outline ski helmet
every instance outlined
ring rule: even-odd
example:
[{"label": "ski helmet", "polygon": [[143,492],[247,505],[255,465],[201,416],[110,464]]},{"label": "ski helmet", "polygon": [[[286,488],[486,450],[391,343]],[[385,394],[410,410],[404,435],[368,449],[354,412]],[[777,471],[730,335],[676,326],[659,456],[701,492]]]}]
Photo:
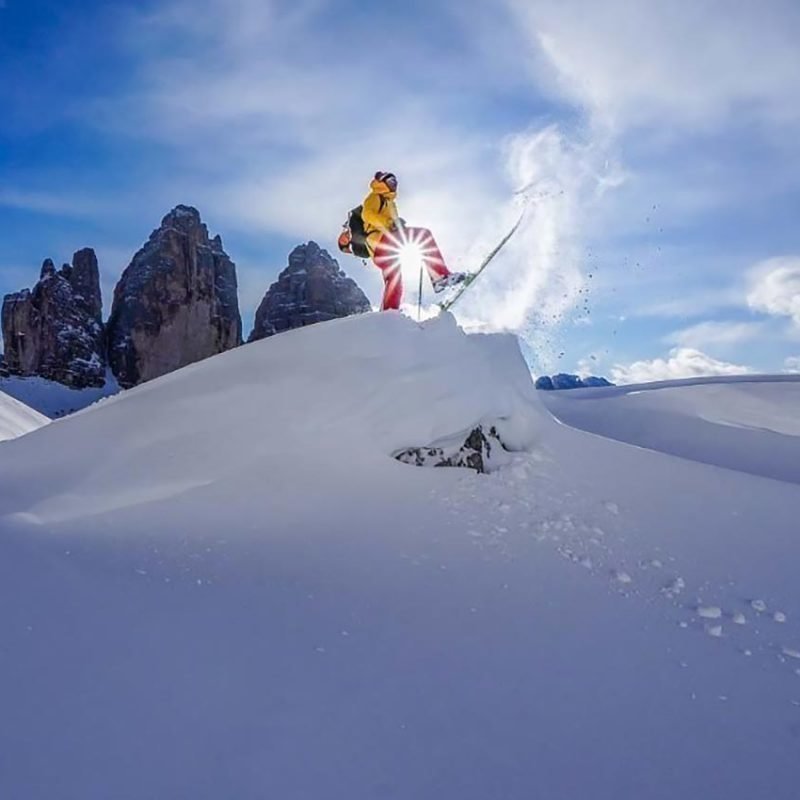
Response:
[{"label": "ski helmet", "polygon": [[379,171],[375,173],[375,180],[382,182],[393,192],[397,191],[398,182],[395,174],[390,172],[385,172]]},{"label": "ski helmet", "polygon": [[338,238],[338,246],[341,252],[348,254],[352,254],[352,235],[350,230],[347,228],[342,230]]}]

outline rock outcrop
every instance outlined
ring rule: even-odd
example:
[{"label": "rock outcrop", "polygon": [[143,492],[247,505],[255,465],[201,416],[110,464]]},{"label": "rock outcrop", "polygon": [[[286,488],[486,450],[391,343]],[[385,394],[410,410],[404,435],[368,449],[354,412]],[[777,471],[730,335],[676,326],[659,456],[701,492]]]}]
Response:
[{"label": "rock outcrop", "polygon": [[106,374],[105,341],[102,319],[102,305],[98,266],[94,251],[88,248],[75,253],[71,265],[65,265],[58,272],[50,258],[43,263],[39,281],[32,290],[27,289],[5,296],[2,310],[2,327],[5,351],[4,370],[13,375],[38,376],[75,388],[104,386]]},{"label": "rock outcrop", "polygon": [[225,252],[219,235],[211,240],[196,208],[180,205],[168,213],[124,272],[115,290],[111,314],[108,324],[109,362],[120,385],[127,388],[238,346],[242,340],[235,265]]},{"label": "rock outcrop", "polygon": [[294,248],[290,255],[288,266],[280,274],[276,282],[270,286],[257,311],[253,330],[248,341],[259,340],[287,330],[371,310],[370,303],[357,284],[340,269],[337,261],[312,241]]},{"label": "rock outcrop", "polygon": [[[480,425],[473,429],[461,443],[457,441],[422,447],[408,448],[394,454],[394,458],[406,464],[425,467],[458,467],[471,468],[482,474],[488,473],[493,465],[492,462],[498,462],[498,454],[506,452],[495,426],[491,426],[488,431],[484,430],[484,426]],[[503,463],[505,459],[500,458],[499,462]]]}]

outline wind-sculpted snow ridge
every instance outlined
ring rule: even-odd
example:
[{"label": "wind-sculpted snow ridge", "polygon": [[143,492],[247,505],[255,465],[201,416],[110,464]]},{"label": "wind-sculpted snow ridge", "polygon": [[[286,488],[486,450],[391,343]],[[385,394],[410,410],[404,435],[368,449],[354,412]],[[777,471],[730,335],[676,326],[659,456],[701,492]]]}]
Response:
[{"label": "wind-sculpted snow ridge", "polygon": [[621,441],[689,459],[761,476],[800,484],[800,376],[743,376],[732,379],[668,382],[642,386],[626,386],[545,397],[545,403],[561,421],[572,426]]},{"label": "wind-sculpted snow ridge", "polygon": [[[254,481],[269,492],[269,480],[293,480],[307,493],[362,494],[398,480],[392,455],[405,447],[441,440],[486,421],[495,427],[506,448],[523,449],[533,442],[537,419],[543,414],[515,337],[500,335],[466,336],[450,315],[420,325],[402,315],[374,315],[326,323],[321,330],[292,332],[267,343],[253,343],[201,367],[188,367],[147,387],[127,392],[64,424],[17,454],[13,471],[0,471],[0,479],[13,488],[30,519],[45,525],[71,521],[78,529],[92,516],[112,510],[137,515],[149,502],[202,487],[205,496],[222,484],[236,492]],[[222,520],[196,518],[192,506],[184,503],[173,512],[194,530],[216,527]],[[53,497],[53,485],[65,486]],[[288,519],[273,522],[289,525]]]},{"label": "wind-sculpted snow ridge", "polygon": [[[448,316],[420,325],[397,314],[369,314],[298,329],[194,364],[0,446],[0,708],[0,796],[92,800],[168,797],[304,800],[308,798],[412,798],[419,800],[690,798],[797,800],[800,717],[800,543],[800,486],[647,450],[560,424],[544,408],[513,336],[465,336]],[[391,458],[402,449],[442,444],[494,426],[506,447],[503,464],[486,475],[469,469],[418,469]],[[786,433],[792,417],[760,408],[758,419]],[[720,438],[739,429],[720,425]]]},{"label": "wind-sculpted snow ridge", "polygon": [[15,438],[31,432],[47,424],[51,420],[36,411],[4,393],[0,391],[0,442]]}]

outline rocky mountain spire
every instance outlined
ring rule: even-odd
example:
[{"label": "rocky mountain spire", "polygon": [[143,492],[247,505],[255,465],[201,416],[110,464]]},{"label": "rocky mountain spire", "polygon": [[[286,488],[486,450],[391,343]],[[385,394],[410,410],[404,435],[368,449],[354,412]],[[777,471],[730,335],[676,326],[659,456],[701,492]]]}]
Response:
[{"label": "rocky mountain spire", "polygon": [[211,239],[197,209],[179,204],[163,218],[162,222],[125,270],[115,290],[111,314],[108,324],[109,362],[121,386],[130,387],[237,346],[242,340],[235,265],[224,251],[221,238],[217,236]]},{"label": "rocky mountain spire", "polygon": [[314,242],[310,241],[295,248],[290,255],[288,265],[280,274],[276,282],[271,285],[257,310],[254,327],[248,341],[254,341],[291,329],[371,310],[369,301],[357,284],[340,269],[336,260]]},{"label": "rocky mountain spire", "polygon": [[11,374],[42,377],[76,388],[104,385],[106,374],[105,341],[101,317],[102,303],[97,260],[93,250],[86,248],[75,253],[71,265],[65,265],[58,272],[51,259],[45,259],[40,274],[40,281],[32,288],[5,296],[2,309],[2,325],[5,353],[5,369]]}]

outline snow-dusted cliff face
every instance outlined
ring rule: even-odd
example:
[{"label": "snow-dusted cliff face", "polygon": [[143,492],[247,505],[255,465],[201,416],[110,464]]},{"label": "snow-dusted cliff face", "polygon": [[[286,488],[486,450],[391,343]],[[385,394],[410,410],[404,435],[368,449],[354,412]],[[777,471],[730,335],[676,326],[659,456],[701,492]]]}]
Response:
[{"label": "snow-dusted cliff face", "polygon": [[168,373],[181,367],[238,346],[242,340],[235,265],[224,251],[220,236],[211,238],[196,208],[180,205],[168,213],[124,272],[115,290],[113,305],[108,323],[109,361],[120,385],[126,388]]},{"label": "snow-dusted cliff face", "polygon": [[289,256],[289,263],[268,290],[257,311],[252,332],[248,340],[255,341],[287,330],[370,311],[371,307],[368,299],[354,281],[346,276],[336,260],[313,241],[295,248]]},{"label": "snow-dusted cliff face", "polygon": [[27,289],[5,296],[2,310],[2,326],[5,354],[5,369],[15,375],[40,377],[77,389],[102,386],[105,382],[106,368],[105,341],[101,317],[102,309],[98,266],[94,251],[88,248],[75,253],[71,265],[65,265],[58,272],[49,258],[43,264],[39,280],[32,290]]}]

